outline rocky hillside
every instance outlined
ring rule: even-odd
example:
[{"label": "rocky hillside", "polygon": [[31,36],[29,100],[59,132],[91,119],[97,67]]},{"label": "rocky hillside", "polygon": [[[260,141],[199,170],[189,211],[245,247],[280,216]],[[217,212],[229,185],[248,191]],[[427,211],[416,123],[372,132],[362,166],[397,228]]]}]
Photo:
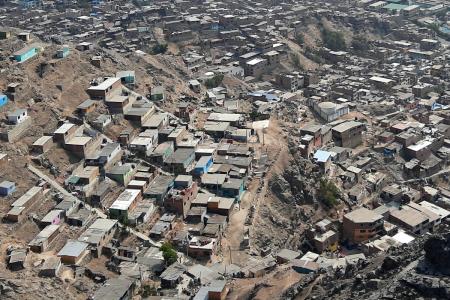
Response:
[{"label": "rocky hillside", "polygon": [[359,261],[357,264],[349,265],[344,269],[328,270],[313,276],[308,276],[302,281],[294,285],[285,292],[285,297],[289,299],[332,299],[423,299],[450,299],[450,236],[448,225],[441,233],[417,239],[413,243],[394,248],[385,253]]}]

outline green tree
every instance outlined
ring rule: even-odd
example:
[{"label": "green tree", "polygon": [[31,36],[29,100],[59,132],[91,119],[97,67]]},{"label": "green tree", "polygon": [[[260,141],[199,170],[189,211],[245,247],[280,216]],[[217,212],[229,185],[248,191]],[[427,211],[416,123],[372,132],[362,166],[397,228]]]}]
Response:
[{"label": "green tree", "polygon": [[156,285],[150,284],[145,284],[147,285],[143,285],[141,291],[141,295],[144,299],[145,298],[152,296],[157,296],[157,290],[155,286]]},{"label": "green tree", "polygon": [[326,179],[321,179],[319,188],[318,193],[319,200],[323,202],[327,207],[334,207],[338,202],[338,198],[340,197],[340,193],[339,190],[336,185],[332,182]]},{"label": "green tree", "polygon": [[322,31],[322,35],[324,46],[334,51],[344,50],[346,49],[346,45],[344,37],[342,33],[340,32],[334,31],[324,28]]},{"label": "green tree", "polygon": [[213,78],[207,79],[205,82],[205,86],[209,89],[217,87],[222,83],[224,76],[223,74],[215,74]]},{"label": "green tree", "polygon": [[292,61],[295,67],[300,68],[301,66],[300,62],[300,58],[298,54],[293,54],[292,57]]},{"label": "green tree", "polygon": [[152,47],[152,54],[156,55],[157,54],[164,54],[167,50],[168,47],[167,44],[157,44]]},{"label": "green tree", "polygon": [[323,64],[324,63],[324,59],[319,55],[318,56],[317,51],[312,48],[308,47],[306,47],[304,54],[307,58],[319,64]]},{"label": "green tree", "polygon": [[169,242],[166,242],[161,245],[160,249],[163,253],[163,257],[167,265],[170,265],[177,261],[178,257],[177,253],[173,247]]},{"label": "green tree", "polygon": [[365,51],[370,49],[370,45],[368,40],[363,36],[361,35],[360,35],[353,37],[351,45],[354,50],[359,51]]},{"label": "green tree", "polygon": [[297,44],[302,45],[304,44],[304,35],[301,33],[300,33],[296,35],[295,40]]},{"label": "green tree", "polygon": [[90,1],[88,0],[78,0],[77,3],[81,8],[85,8],[85,9],[90,7]]}]

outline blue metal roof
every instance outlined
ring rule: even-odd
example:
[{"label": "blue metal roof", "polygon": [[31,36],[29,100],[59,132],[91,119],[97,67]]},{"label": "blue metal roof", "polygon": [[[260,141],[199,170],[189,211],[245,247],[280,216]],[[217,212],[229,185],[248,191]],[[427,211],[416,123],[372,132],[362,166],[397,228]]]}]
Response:
[{"label": "blue metal roof", "polygon": [[315,154],[314,155],[314,159],[318,161],[319,162],[326,162],[331,156],[332,155],[331,152],[321,150],[317,150]]}]

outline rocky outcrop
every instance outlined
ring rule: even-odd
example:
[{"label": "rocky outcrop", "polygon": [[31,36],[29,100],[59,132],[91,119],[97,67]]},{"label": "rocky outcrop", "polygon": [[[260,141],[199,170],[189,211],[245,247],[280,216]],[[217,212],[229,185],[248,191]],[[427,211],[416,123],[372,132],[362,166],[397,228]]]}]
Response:
[{"label": "rocky outcrop", "polygon": [[412,288],[418,295],[425,296],[428,298],[446,299],[450,299],[450,279],[446,277],[436,277],[419,275],[415,275],[406,277],[400,281],[407,286]]},{"label": "rocky outcrop", "polygon": [[285,203],[291,203],[293,200],[293,196],[290,190],[290,186],[283,176],[273,176],[273,177],[270,182],[270,187],[272,191],[277,197],[279,200]]},{"label": "rocky outcrop", "polygon": [[426,260],[434,267],[436,271],[446,275],[450,275],[450,233],[440,236],[433,236],[427,240],[424,245],[425,255]]},{"label": "rocky outcrop", "polygon": [[280,175],[274,176],[270,182],[270,187],[273,193],[283,202],[291,202],[300,205],[308,203],[310,204],[315,201],[315,191],[318,190],[319,179],[321,175],[316,166],[308,160],[299,157],[293,160],[292,161],[290,166]]},{"label": "rocky outcrop", "polygon": [[[449,229],[443,226],[440,233],[427,237],[418,238],[412,243],[392,248],[386,253],[381,253],[360,262],[344,269],[326,270],[323,275],[321,286],[315,286],[307,299],[362,299],[366,300],[391,299],[450,299],[450,279],[447,274],[450,262],[450,236]],[[300,290],[309,288],[303,284]]]}]

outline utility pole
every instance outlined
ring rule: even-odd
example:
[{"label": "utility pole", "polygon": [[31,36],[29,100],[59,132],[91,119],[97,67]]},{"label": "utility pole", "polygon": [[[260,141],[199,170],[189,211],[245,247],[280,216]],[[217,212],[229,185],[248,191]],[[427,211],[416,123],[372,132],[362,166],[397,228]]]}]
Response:
[{"label": "utility pole", "polygon": [[187,234],[186,237],[187,244],[186,247],[186,256],[189,257],[188,253],[189,249],[189,234]]}]

